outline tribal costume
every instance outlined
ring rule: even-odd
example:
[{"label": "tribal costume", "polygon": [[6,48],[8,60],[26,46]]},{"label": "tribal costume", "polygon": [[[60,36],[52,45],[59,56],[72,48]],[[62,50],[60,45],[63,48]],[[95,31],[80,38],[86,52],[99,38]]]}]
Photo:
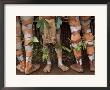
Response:
[{"label": "tribal costume", "polygon": [[[31,45],[30,44],[31,41],[33,36],[33,29],[32,31],[33,19],[35,17],[31,16],[22,16],[19,18],[20,17],[16,17],[16,55],[17,59],[19,62],[18,66],[17,64],[17,69],[20,70],[20,71],[26,73],[24,74],[29,74],[37,70],[38,68],[39,70],[40,65],[36,65],[32,64],[32,52],[33,46]],[[21,32],[23,32],[24,38],[25,53],[26,57],[24,57],[22,49],[23,49],[22,47]],[[20,19],[22,24],[21,26],[20,21]]]},{"label": "tribal costume", "polygon": [[[94,49],[93,40],[93,36],[91,32],[90,25],[90,16],[80,16],[82,17],[76,16],[70,16],[69,15],[68,20],[70,26],[71,34],[71,43],[72,41],[71,45],[73,48],[73,52],[76,59],[76,64],[71,65],[71,68],[76,71],[79,72],[83,72],[82,61],[82,45],[81,47],[82,42],[82,38],[86,41],[85,42],[87,49],[87,53],[90,60],[90,71],[94,71],[95,70],[94,59]],[[83,37],[81,35],[81,31],[82,29]],[[78,46],[79,50],[77,48]]]},{"label": "tribal costume", "polygon": [[[43,43],[43,47],[47,48],[49,51],[47,44],[51,43],[56,46],[57,45],[61,45],[60,34],[60,30],[58,30],[56,29],[55,20],[56,17],[54,16],[42,16],[40,17],[44,19],[48,22],[49,26],[49,27],[44,26],[43,35],[42,33]],[[62,52],[61,48],[55,48],[55,50],[57,54],[58,62],[58,66],[61,70],[66,71],[69,69],[69,68],[62,63]],[[47,62],[47,64],[43,71],[46,72],[50,72],[51,68],[51,64],[50,55],[47,56],[49,56]]]}]

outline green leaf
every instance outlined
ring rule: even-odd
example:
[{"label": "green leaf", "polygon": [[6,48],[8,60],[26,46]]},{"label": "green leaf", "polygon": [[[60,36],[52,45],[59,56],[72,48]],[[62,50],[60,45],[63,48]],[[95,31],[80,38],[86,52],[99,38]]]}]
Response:
[{"label": "green leaf", "polygon": [[86,49],[86,44],[84,44],[84,49]]},{"label": "green leaf", "polygon": [[78,51],[80,51],[82,47],[82,43],[78,43],[75,49]]},{"label": "green leaf", "polygon": [[64,46],[62,46],[62,50],[63,49],[70,53],[71,51],[71,50]]},{"label": "green leaf", "polygon": [[45,20],[44,19],[44,23],[47,28],[49,28],[49,23]]},{"label": "green leaf", "polygon": [[37,19],[37,22],[36,27],[40,29],[41,33],[44,29],[44,24],[48,29],[49,25],[48,22],[44,19],[42,17],[41,19]]},{"label": "green leaf", "polygon": [[79,47],[78,46],[77,51],[80,51],[81,49],[81,47]]},{"label": "green leaf", "polygon": [[56,19],[56,28],[59,29],[61,28],[59,27],[63,24],[62,23],[61,17],[57,16]]},{"label": "green leaf", "polygon": [[44,29],[44,23],[42,21],[40,28],[40,31],[41,33]]},{"label": "green leaf", "polygon": [[86,45],[84,41],[83,40],[82,45],[83,50],[87,49],[86,48]]},{"label": "green leaf", "polygon": [[36,20],[37,22],[36,27],[39,28],[40,28],[42,21],[41,19],[38,18],[40,17],[36,18],[35,22]]},{"label": "green leaf", "polygon": [[42,50],[43,54],[42,57],[43,61],[46,60],[48,60],[48,53],[49,53],[47,49],[48,48],[43,48]]},{"label": "green leaf", "polygon": [[37,37],[34,36],[33,38],[33,42],[39,42]]},{"label": "green leaf", "polygon": [[36,25],[37,28],[40,28],[41,24],[41,22],[39,20]]}]

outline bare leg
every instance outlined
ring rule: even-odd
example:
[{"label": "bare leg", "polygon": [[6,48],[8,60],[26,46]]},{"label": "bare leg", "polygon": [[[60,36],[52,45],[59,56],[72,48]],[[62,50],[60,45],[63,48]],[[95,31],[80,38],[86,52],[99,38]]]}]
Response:
[{"label": "bare leg", "polygon": [[62,51],[59,49],[55,49],[55,50],[57,54],[58,62],[58,66],[62,71],[66,71],[70,69],[62,63]]},{"label": "bare leg", "polygon": [[30,45],[30,43],[32,40],[33,32],[32,31],[33,17],[29,16],[23,16],[22,18],[21,16],[22,24],[22,28],[24,36],[25,42],[24,41],[25,45],[26,59],[26,63],[25,74],[30,74],[34,72],[40,68],[40,65],[38,64],[32,64],[32,51],[33,47],[34,46]]},{"label": "bare leg", "polygon": [[93,35],[91,31],[90,24],[90,20],[91,22],[90,17],[91,16],[84,16],[80,17],[82,21],[81,21],[83,33],[84,38],[85,42],[85,43],[87,46],[87,52],[89,59],[90,67],[90,71],[95,71],[95,60],[94,56],[95,52],[94,53],[95,49],[94,51],[95,46],[94,48],[93,37]]},{"label": "bare leg", "polygon": [[81,28],[80,21],[79,22],[79,17],[74,16],[70,16],[68,17],[69,19],[69,23],[71,31],[71,38],[73,50],[73,52],[75,56],[76,60],[76,64],[72,64],[70,67],[74,70],[78,72],[83,72],[82,63],[82,58],[81,60],[82,53],[81,55],[81,50],[77,51],[76,49],[81,40],[80,32]]},{"label": "bare leg", "polygon": [[[66,71],[70,69],[62,63],[62,49],[60,48],[55,48],[55,50],[57,54],[58,62],[58,66],[62,71]],[[57,44],[60,45],[61,45],[60,37],[60,33],[57,33],[57,37],[56,35],[57,39],[56,37],[57,41]],[[60,31],[59,30],[59,32],[60,32]]]},{"label": "bare leg", "polygon": [[50,72],[51,70],[51,62],[49,61],[47,61],[47,64],[43,70],[45,72]]},{"label": "bare leg", "polygon": [[25,61],[23,56],[22,47],[21,34],[21,26],[19,21],[19,17],[15,18],[17,19],[16,22],[16,55],[17,59],[19,62],[19,63],[16,68],[21,72],[25,72]]},{"label": "bare leg", "polygon": [[82,50],[78,51],[74,49],[73,50],[76,60],[76,64],[72,64],[70,67],[74,70],[78,72],[83,72],[82,63],[81,55],[81,51]]},{"label": "bare leg", "polygon": [[[47,45],[45,44],[53,43],[54,45],[55,41],[56,29],[55,24],[55,20],[51,18],[52,19],[47,19],[50,17],[48,16],[46,17],[42,17],[49,23],[49,27],[48,29],[45,25],[44,28],[42,37],[43,39],[43,47],[47,49],[48,51],[49,52],[49,49]],[[45,72],[50,72],[51,70],[51,66],[50,53],[49,54],[48,52],[48,57],[47,64],[43,70]]]},{"label": "bare leg", "polygon": [[[47,63],[43,70],[45,72],[50,72],[51,70],[51,65],[50,54],[48,52],[48,58]],[[46,46],[45,39],[44,35],[42,35],[43,41],[43,48],[46,48],[48,51],[49,52],[48,46]]]},{"label": "bare leg", "polygon": [[[51,70],[51,65],[50,54],[48,52],[48,57],[47,64],[43,70],[45,72],[50,72]],[[46,47],[47,49],[49,48],[47,47]]]}]

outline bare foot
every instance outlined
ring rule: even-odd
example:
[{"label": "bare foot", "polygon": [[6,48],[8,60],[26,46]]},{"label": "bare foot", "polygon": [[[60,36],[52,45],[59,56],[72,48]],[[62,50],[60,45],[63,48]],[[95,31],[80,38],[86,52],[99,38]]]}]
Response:
[{"label": "bare foot", "polygon": [[18,71],[19,70],[21,72],[25,72],[25,70],[19,63],[16,67]]},{"label": "bare foot", "polygon": [[43,70],[45,72],[50,72],[51,70],[51,64],[47,64]]},{"label": "bare foot", "polygon": [[90,71],[93,71],[94,73],[95,69],[95,61],[90,61]]},{"label": "bare foot", "polygon": [[70,69],[66,66],[64,65],[58,65],[58,66],[62,71],[66,71]]},{"label": "bare foot", "polygon": [[40,68],[40,64],[33,64],[31,68],[26,68],[25,70],[25,74],[30,74],[34,72]]},{"label": "bare foot", "polygon": [[78,72],[83,72],[83,69],[81,65],[77,64],[73,64],[69,67],[72,67],[70,68]]}]

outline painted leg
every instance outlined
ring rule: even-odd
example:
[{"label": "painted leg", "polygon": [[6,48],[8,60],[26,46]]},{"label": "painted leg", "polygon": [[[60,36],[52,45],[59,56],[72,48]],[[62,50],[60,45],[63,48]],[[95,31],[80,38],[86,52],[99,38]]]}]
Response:
[{"label": "painted leg", "polygon": [[94,54],[90,55],[88,55],[90,62],[89,61],[90,65],[90,71],[95,71],[95,65]]},{"label": "painted leg", "polygon": [[87,46],[87,53],[89,58],[90,70],[91,71],[95,71],[95,60],[94,56],[95,52],[94,53],[95,50],[93,49],[95,49],[93,41],[94,37],[93,39],[93,33],[92,35],[90,25],[91,19],[90,21],[90,16],[84,16],[86,17],[83,16],[81,17],[80,17],[82,21],[81,21],[83,33],[84,39]]},{"label": "painted leg", "polygon": [[[44,27],[42,38],[43,38],[43,47],[47,49],[48,51],[49,52],[49,49],[47,45],[48,44],[50,43],[55,44],[55,37],[56,33],[55,20],[53,16],[52,18],[48,16],[43,16],[45,17],[41,17],[43,18],[48,22],[49,26],[49,28],[45,26]],[[48,52],[48,57],[47,64],[43,70],[45,72],[50,72],[51,70],[51,66],[50,53],[49,54]]]},{"label": "painted leg", "polygon": [[73,48],[73,52],[75,56],[76,60],[76,64],[72,64],[70,67],[74,70],[78,72],[83,72],[82,62],[81,55],[81,51],[82,50],[78,51],[74,49]]},{"label": "painted leg", "polygon": [[16,22],[16,55],[17,59],[19,62],[19,63],[16,67],[20,72],[24,72],[25,70],[25,61],[23,56],[22,47],[21,34],[21,28],[20,23],[18,17],[15,19],[17,19]]},{"label": "painted leg", "polygon": [[[58,66],[62,71],[66,71],[70,69],[69,68],[63,64],[62,59],[62,49],[60,48],[55,48],[56,54],[57,54],[58,62]],[[56,38],[58,45],[61,45],[60,37],[60,33],[58,34],[57,34]]]},{"label": "painted leg", "polygon": [[[51,70],[51,65],[50,54],[48,53],[48,58],[47,63],[43,70],[45,72],[50,72]],[[49,50],[47,46],[44,47],[48,49],[48,51],[49,53]]]},{"label": "painted leg", "polygon": [[82,59],[81,58],[82,54],[81,53],[81,49],[79,50],[76,49],[78,46],[81,40],[80,32],[81,28],[80,21],[79,22],[79,17],[75,16],[70,16],[69,18],[68,16],[69,22],[71,33],[71,40],[73,49],[73,53],[76,59],[76,64],[72,64],[70,67],[74,70],[78,72],[83,72],[82,63]]},{"label": "painted leg", "polygon": [[[51,70],[51,65],[50,54],[48,52],[48,58],[47,63],[43,70],[45,72],[50,72]],[[48,46],[46,45],[47,43],[46,44],[44,35],[42,35],[43,43],[43,48],[46,48],[48,51],[49,52]]]},{"label": "painted leg", "polygon": [[89,48],[87,45],[87,52],[89,59],[90,67],[90,71],[95,71],[95,64],[94,53],[95,55],[94,50],[94,46],[90,46]]},{"label": "painted leg", "polygon": [[91,28],[90,25],[91,21],[90,16],[81,16],[80,18],[81,26],[83,34],[91,32]]},{"label": "painted leg", "polygon": [[51,62],[52,61],[48,60],[46,65],[43,70],[45,72],[50,72],[51,70]]},{"label": "painted leg", "polygon": [[89,59],[90,67],[90,71],[95,71],[95,64],[94,53],[94,49],[93,40],[93,36],[91,32],[87,32],[85,33],[84,34],[85,42],[87,46],[87,52]]},{"label": "painted leg", "polygon": [[34,72],[40,68],[40,65],[38,64],[32,64],[32,53],[33,45],[30,45],[30,43],[32,39],[33,34],[32,29],[33,17],[29,16],[31,17],[26,16],[25,17],[21,17],[22,23],[22,29],[24,34],[25,44],[26,58],[26,63],[25,74],[30,74]]}]

